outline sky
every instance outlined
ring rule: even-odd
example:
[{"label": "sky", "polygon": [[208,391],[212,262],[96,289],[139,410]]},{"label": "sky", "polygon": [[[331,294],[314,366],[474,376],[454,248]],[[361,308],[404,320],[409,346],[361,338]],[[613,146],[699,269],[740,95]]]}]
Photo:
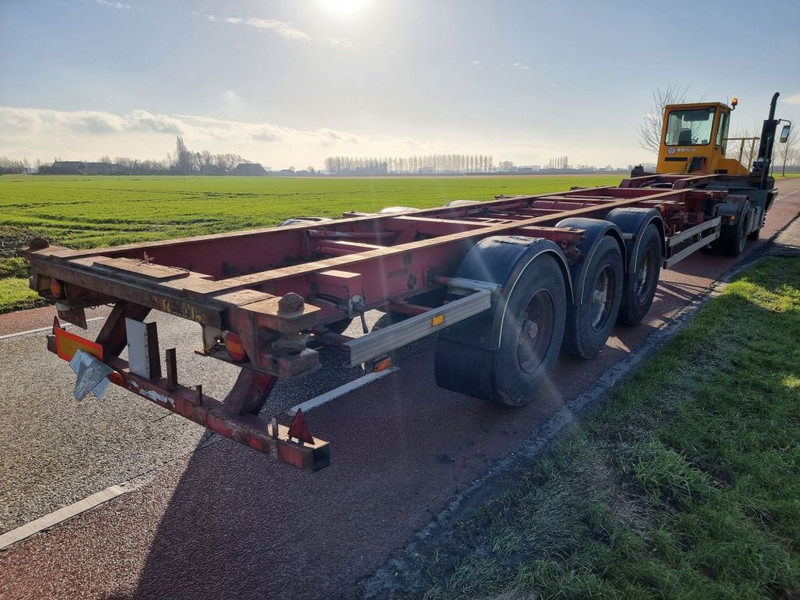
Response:
[{"label": "sky", "polygon": [[568,156],[571,165],[626,166],[656,159],[639,145],[638,127],[652,106],[652,92],[673,85],[686,90],[686,101],[727,101],[739,97],[730,132],[759,132],[773,93],[779,90],[778,116],[800,125],[800,4],[797,0],[727,1],[451,0],[0,0],[0,156],[31,160],[98,160],[101,156],[162,159],[175,151],[176,136],[182,135],[189,150],[239,154],[272,169],[322,167],[327,156],[394,157],[440,153],[480,154],[521,165],[546,165],[551,158]]}]

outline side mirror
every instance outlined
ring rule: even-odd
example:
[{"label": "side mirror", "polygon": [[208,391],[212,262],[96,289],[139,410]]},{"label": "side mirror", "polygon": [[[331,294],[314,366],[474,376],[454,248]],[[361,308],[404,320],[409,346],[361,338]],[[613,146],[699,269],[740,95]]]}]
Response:
[{"label": "side mirror", "polygon": [[785,125],[782,129],[780,137],[780,142],[782,143],[786,143],[788,139],[790,132],[790,125]]}]

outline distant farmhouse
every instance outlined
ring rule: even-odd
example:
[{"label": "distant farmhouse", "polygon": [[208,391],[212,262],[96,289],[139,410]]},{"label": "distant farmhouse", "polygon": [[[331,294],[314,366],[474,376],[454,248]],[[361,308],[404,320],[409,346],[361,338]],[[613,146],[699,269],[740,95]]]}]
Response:
[{"label": "distant farmhouse", "polygon": [[231,174],[239,176],[265,176],[269,174],[260,163],[241,163],[235,167]]},{"label": "distant farmhouse", "polygon": [[208,176],[219,176],[226,175],[226,173],[223,169],[216,165],[206,164],[200,166],[200,174]]},{"label": "distant farmhouse", "polygon": [[55,161],[49,170],[50,173],[58,175],[85,175],[87,170],[86,163],[82,161]]},{"label": "distant farmhouse", "polygon": [[44,170],[47,174],[64,175],[111,175],[122,174],[125,172],[119,166],[111,163],[103,162],[67,161],[55,161],[51,167],[45,167],[39,170]]}]

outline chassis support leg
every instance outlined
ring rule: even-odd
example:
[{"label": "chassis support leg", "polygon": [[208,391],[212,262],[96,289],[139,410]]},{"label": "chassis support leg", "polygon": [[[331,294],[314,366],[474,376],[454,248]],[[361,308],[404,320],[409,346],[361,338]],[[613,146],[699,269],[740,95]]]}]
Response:
[{"label": "chassis support leg", "polygon": [[149,313],[151,309],[143,306],[121,301],[116,303],[99,334],[95,341],[103,346],[104,355],[118,357],[127,344],[127,339],[125,323],[126,318],[142,321]]},{"label": "chassis support leg", "polygon": [[260,373],[246,369],[241,369],[235,384],[224,400],[223,409],[226,413],[235,415],[242,414],[250,414],[257,415],[264,405],[278,378],[274,376]]}]

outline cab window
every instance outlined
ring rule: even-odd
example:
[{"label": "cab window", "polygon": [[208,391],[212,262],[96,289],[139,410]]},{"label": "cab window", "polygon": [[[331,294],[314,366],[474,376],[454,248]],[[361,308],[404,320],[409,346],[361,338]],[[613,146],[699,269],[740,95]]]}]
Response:
[{"label": "cab window", "polygon": [[715,143],[716,146],[722,146],[722,153],[725,154],[727,145],[728,127],[729,124],[728,113],[724,112],[721,112]]},{"label": "cab window", "polygon": [[711,108],[674,110],[669,112],[665,144],[669,146],[707,145],[711,138],[715,109]]}]

